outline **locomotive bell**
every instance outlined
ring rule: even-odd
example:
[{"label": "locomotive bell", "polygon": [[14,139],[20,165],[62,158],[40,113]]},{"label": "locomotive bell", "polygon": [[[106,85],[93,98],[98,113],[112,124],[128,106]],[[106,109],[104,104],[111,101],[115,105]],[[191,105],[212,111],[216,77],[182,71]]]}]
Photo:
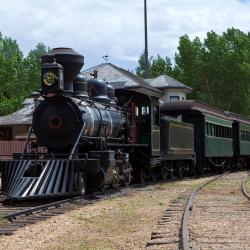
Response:
[{"label": "locomotive bell", "polygon": [[52,60],[54,60],[52,63],[50,62],[45,63],[41,66],[42,92],[49,93],[54,93],[59,91],[63,91],[64,88],[63,83],[63,69],[62,65],[61,65],[55,61],[54,57]]},{"label": "locomotive bell", "polygon": [[46,54],[41,57],[41,61],[43,64],[49,62],[51,56],[55,56],[54,57],[58,63],[62,65],[63,69],[64,86],[63,87],[64,91],[67,91],[72,92],[73,90],[73,82],[79,72],[84,64],[84,57],[80,54],[70,48],[53,48],[52,51],[47,54]]}]

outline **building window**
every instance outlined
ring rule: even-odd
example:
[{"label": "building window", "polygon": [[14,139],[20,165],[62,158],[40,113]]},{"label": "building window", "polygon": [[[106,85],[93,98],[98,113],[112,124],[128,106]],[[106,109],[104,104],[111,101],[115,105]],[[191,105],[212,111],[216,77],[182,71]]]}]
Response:
[{"label": "building window", "polygon": [[170,101],[180,100],[180,97],[178,96],[170,96]]}]

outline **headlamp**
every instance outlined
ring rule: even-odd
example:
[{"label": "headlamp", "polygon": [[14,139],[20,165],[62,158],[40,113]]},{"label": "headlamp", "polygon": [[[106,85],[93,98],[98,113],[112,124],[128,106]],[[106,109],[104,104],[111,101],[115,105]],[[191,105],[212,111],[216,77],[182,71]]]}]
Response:
[{"label": "headlamp", "polygon": [[52,86],[54,83],[56,79],[56,74],[52,72],[48,72],[44,74],[43,77],[43,83],[48,86]]}]

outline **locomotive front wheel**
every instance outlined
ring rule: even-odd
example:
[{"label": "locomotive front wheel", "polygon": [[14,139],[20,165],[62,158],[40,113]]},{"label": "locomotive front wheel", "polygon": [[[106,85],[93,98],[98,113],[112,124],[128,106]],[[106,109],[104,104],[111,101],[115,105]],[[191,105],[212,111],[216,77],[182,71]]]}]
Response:
[{"label": "locomotive front wheel", "polygon": [[79,180],[79,190],[82,195],[84,195],[86,191],[86,175],[84,173],[80,173]]}]

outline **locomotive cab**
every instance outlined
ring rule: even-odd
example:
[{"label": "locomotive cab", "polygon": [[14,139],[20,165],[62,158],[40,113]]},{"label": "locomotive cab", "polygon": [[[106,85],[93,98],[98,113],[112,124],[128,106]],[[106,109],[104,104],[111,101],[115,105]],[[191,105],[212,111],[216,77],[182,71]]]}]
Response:
[{"label": "locomotive cab", "polygon": [[152,156],[159,155],[160,153],[160,137],[159,116],[159,107],[158,103],[156,99],[149,99],[148,102],[144,102],[143,105],[140,101],[136,107],[136,132],[137,130],[136,136],[136,140],[138,143],[151,145],[150,146],[150,153]]},{"label": "locomotive cab", "polygon": [[138,92],[141,90],[125,90],[117,91],[118,102],[122,107],[125,103],[129,108],[130,112],[130,118],[129,116],[130,124],[130,135],[132,144],[137,144],[146,147],[147,154],[151,156],[160,156],[160,132],[159,121],[160,117],[159,112],[159,102],[157,96],[151,96],[142,92]]},{"label": "locomotive cab", "polygon": [[133,176],[136,181],[142,182],[154,172],[154,168],[158,167],[161,160],[160,139],[160,132],[159,121],[160,117],[159,110],[159,99],[161,92],[143,85],[138,86],[138,88],[132,87],[130,88],[116,89],[116,95],[118,99],[118,104],[123,107],[126,106],[129,111],[130,150],[130,160],[133,170]]}]

